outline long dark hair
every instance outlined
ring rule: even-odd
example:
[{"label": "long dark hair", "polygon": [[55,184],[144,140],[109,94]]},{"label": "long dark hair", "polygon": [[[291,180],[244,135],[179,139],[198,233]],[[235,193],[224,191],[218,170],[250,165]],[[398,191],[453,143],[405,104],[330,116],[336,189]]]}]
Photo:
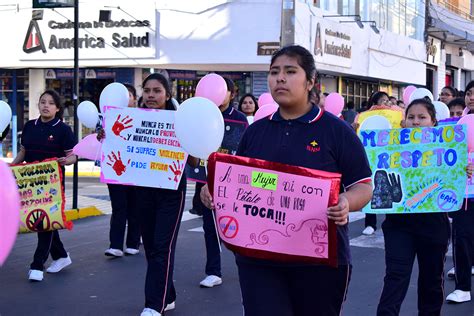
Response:
[{"label": "long dark hair", "polygon": [[[248,93],[246,94],[240,98],[238,108],[239,111],[243,113],[242,109],[242,105],[245,99],[245,98],[250,97],[253,101],[255,105],[254,110],[252,115],[256,115],[255,114],[258,108],[258,104],[256,99],[254,95],[250,93]],[[245,112],[244,114],[246,114]]]},{"label": "long dark hair", "polygon": [[55,104],[55,106],[60,110],[55,114],[55,118],[62,119],[63,117],[64,108],[62,104],[61,103],[59,94],[56,91],[52,90],[46,90],[40,95],[39,100],[46,94],[51,96]]},{"label": "long dark hair", "polygon": [[[299,66],[302,67],[305,72],[307,81],[316,80],[316,68],[314,58],[312,54],[305,48],[301,46],[297,45],[289,45],[291,46],[286,46],[280,49],[273,54],[271,59],[270,68],[277,58],[281,56],[286,56],[291,57],[296,59]],[[308,92],[308,99],[311,100],[313,89]]]},{"label": "long dark hair", "polygon": [[388,94],[386,92],[380,91],[376,91],[378,92],[374,92],[369,99],[368,104],[369,102],[368,106],[370,107],[374,105],[377,105],[380,99],[384,96],[385,96],[388,98],[389,98]]},{"label": "long dark hair", "polygon": [[[165,103],[165,109],[168,110],[176,110],[176,109],[171,99],[171,90],[167,79],[161,74],[157,73],[152,73],[154,74],[151,74],[145,78],[142,84],[142,88],[144,88],[147,82],[151,80],[156,80],[162,84],[165,90],[166,94],[168,98]],[[145,103],[144,105],[143,103],[143,107],[146,107]]]},{"label": "long dark hair", "polygon": [[405,112],[405,117],[407,117],[407,115],[411,107],[416,104],[420,104],[424,106],[427,110],[431,118],[432,122],[434,122],[436,127],[438,123],[436,117],[436,110],[433,104],[430,99],[426,98],[422,98],[420,99],[416,99],[414,100],[406,107]]}]

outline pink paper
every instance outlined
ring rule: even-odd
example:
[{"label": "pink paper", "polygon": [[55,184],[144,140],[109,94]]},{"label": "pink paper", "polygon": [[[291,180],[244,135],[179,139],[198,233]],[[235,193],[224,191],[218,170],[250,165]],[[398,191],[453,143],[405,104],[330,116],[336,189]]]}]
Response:
[{"label": "pink paper", "polygon": [[95,161],[100,159],[100,154],[102,145],[97,139],[97,134],[91,134],[82,139],[73,149],[73,153],[80,157]]}]

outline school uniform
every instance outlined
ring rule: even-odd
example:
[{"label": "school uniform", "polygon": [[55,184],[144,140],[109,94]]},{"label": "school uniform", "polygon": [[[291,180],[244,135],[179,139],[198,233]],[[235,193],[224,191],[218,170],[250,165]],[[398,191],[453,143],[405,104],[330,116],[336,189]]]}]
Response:
[{"label": "school uniform", "polygon": [[[206,275],[214,275],[220,277],[222,276],[221,269],[221,265],[220,250],[216,230],[213,214],[211,210],[202,205],[203,207],[203,226],[206,249],[206,264],[205,271]],[[248,122],[245,115],[231,106],[230,106],[222,113],[224,120],[229,120],[243,122],[248,126]],[[203,184],[196,183],[196,188],[202,188]],[[225,143],[226,134],[225,133],[223,143]]]},{"label": "school uniform", "polygon": [[431,213],[427,214],[387,214],[382,226],[385,240],[385,250],[386,272],[383,289],[377,311],[377,315],[398,315],[403,301],[407,292],[415,257],[417,258],[419,268],[418,285],[418,307],[419,315],[439,315],[444,301],[443,285],[444,281],[444,265],[450,234],[450,227],[447,213]]},{"label": "school uniform", "polygon": [[[286,120],[277,112],[250,125],[240,143],[237,155],[342,174],[340,193],[358,183],[371,182],[371,170],[362,144],[350,126],[333,115],[314,106],[308,113],[296,119]],[[243,299],[244,312],[245,316],[268,315],[294,316],[316,315],[339,315],[344,301],[351,274],[351,257],[348,234],[348,225],[337,226],[337,251],[338,267],[334,268],[329,266],[303,263],[286,263],[257,259],[236,254],[236,260]]]},{"label": "school uniform", "polygon": [[[76,141],[71,128],[64,123],[60,119],[56,118],[44,124],[40,118],[26,122],[22,132],[21,144],[25,149],[25,156],[24,161],[28,163],[46,160],[47,159],[65,157],[65,152],[73,149],[76,143]],[[53,260],[69,257],[60,239],[58,231],[41,232],[38,233],[38,244],[34,255],[34,259],[30,266],[32,270],[38,270],[42,271],[50,253]],[[64,189],[65,178],[64,174],[65,168],[62,166],[63,175],[62,182]]]},{"label": "school uniform", "polygon": [[455,290],[471,291],[472,266],[474,265],[474,198],[469,199],[465,199],[462,207],[459,211],[452,213],[453,245],[453,256],[455,268]]}]

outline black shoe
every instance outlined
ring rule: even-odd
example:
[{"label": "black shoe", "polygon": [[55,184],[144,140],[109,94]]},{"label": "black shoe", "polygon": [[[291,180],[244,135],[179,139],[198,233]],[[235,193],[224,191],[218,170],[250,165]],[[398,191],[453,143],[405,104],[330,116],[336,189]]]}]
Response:
[{"label": "black shoe", "polygon": [[201,209],[192,208],[189,210],[189,214],[190,213],[194,215],[201,216],[203,215],[203,213]]}]

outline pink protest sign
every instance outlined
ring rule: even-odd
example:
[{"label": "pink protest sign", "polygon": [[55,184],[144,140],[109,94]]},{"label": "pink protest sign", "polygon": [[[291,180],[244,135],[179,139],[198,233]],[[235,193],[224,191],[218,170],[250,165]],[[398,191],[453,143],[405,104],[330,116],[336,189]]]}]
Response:
[{"label": "pink protest sign", "polygon": [[[467,180],[466,198],[474,198],[474,176]],[[468,158],[469,163],[474,164],[474,152],[470,152]]]},{"label": "pink protest sign", "polygon": [[337,265],[336,242],[336,228],[334,222],[328,220],[326,213],[328,206],[337,204],[340,185],[340,175],[332,173],[260,160],[217,153],[210,155],[208,170],[208,184],[214,199],[217,225],[220,237],[228,248],[241,255],[278,261],[299,262],[313,262]]}]

